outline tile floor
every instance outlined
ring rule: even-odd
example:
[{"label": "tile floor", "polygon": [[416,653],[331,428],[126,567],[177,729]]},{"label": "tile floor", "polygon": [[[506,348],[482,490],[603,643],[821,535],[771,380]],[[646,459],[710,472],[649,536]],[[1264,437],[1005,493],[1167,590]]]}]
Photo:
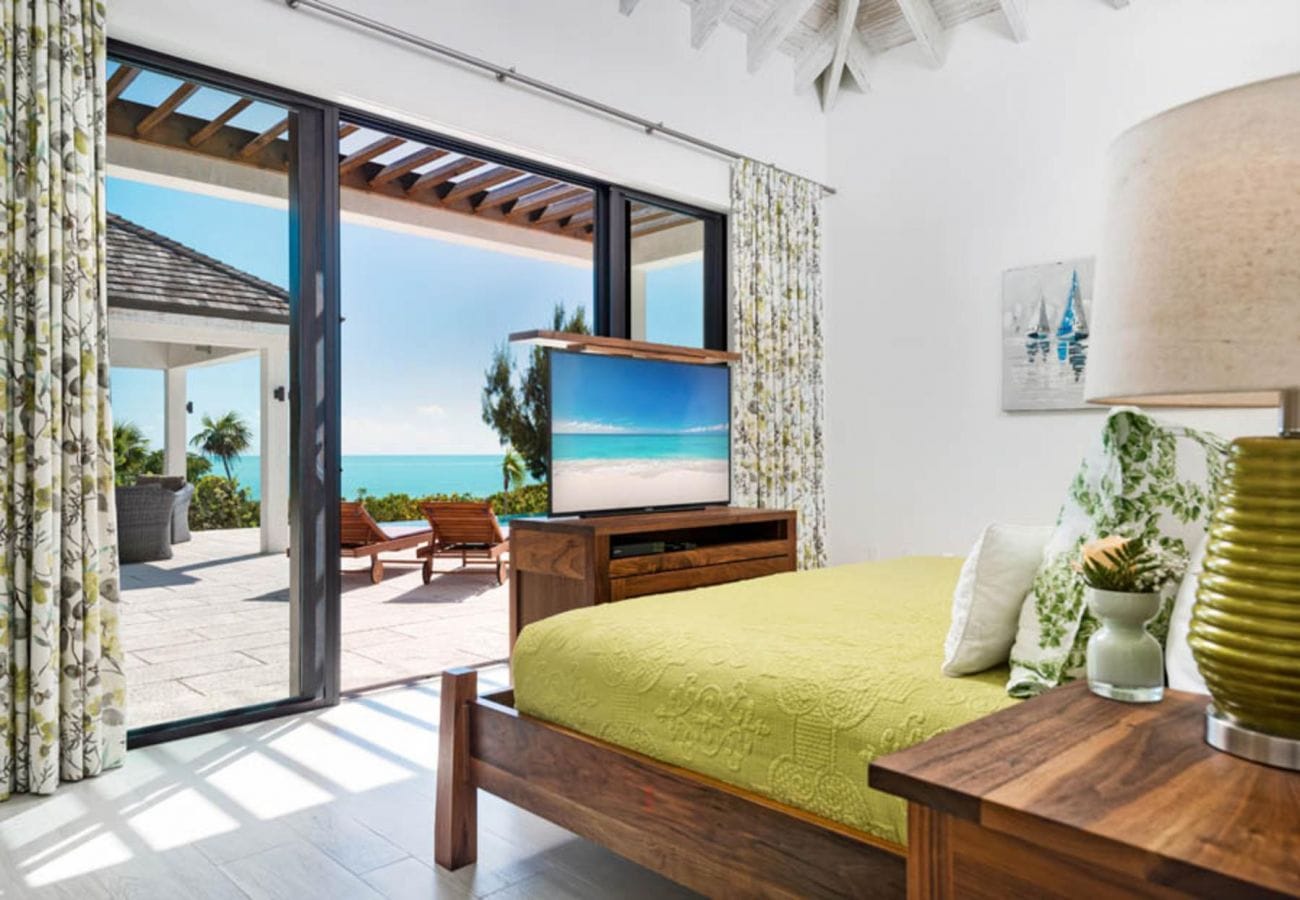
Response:
[{"label": "tile floor", "polygon": [[[172,560],[122,566],[122,624],[129,692],[128,723],[135,727],[284,698],[289,695],[289,560],[284,554],[259,554],[257,528],[194,532],[192,541],[175,545]],[[458,560],[438,560],[439,575],[426,587],[412,551],[408,563],[387,564],[382,584],[371,584],[367,561],[343,561],[342,686],[348,690],[505,658],[508,654],[507,587],[497,585],[493,571],[479,566],[460,572]]]},{"label": "tile floor", "polygon": [[[394,898],[620,898],[693,896],[685,890],[576,836],[488,795],[480,794],[479,863],[451,874],[432,864],[438,703],[436,680],[350,699],[335,708],[131,751],[123,768],[80,783],[64,785],[51,797],[17,796],[0,805],[0,898],[147,898],[195,900],[234,898]],[[498,666],[483,670],[479,684],[485,692],[502,688],[506,669]]]}]

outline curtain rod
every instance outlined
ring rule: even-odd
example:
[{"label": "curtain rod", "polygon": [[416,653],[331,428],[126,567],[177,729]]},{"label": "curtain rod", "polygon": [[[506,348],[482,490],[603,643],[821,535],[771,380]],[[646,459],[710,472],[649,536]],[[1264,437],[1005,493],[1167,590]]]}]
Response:
[{"label": "curtain rod", "polygon": [[[520,73],[513,67],[503,67],[482,58],[430,40],[320,0],[284,0],[291,9],[307,8],[345,21],[358,27],[381,34],[394,40],[411,45],[470,67],[489,72],[501,83],[513,81],[539,92],[557,97],[567,102],[640,127],[649,135],[660,135],[714,154],[734,160],[746,158],[744,154],[656,122],[539,79]],[[773,165],[778,170],[818,185],[826,194],[834,195],[837,191],[832,187]]]}]

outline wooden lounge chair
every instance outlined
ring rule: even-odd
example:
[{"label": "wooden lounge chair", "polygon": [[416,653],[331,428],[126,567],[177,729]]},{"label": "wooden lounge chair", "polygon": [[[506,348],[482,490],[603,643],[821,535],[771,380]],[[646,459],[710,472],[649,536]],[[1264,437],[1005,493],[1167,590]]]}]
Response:
[{"label": "wooden lounge chair", "polygon": [[347,558],[369,557],[371,561],[370,575],[372,583],[379,584],[383,577],[383,564],[379,554],[401,551],[433,543],[433,533],[431,529],[394,536],[389,535],[374,520],[361,502],[340,501],[340,520],[341,556]]},{"label": "wooden lounge chair", "polygon": [[433,531],[433,541],[429,546],[420,548],[416,555],[424,558],[423,579],[427,585],[432,579],[434,558],[460,556],[465,567],[472,561],[495,564],[498,584],[504,583],[506,571],[505,553],[509,547],[509,542],[503,535],[490,503],[485,501],[473,502],[427,502],[419,504]]}]

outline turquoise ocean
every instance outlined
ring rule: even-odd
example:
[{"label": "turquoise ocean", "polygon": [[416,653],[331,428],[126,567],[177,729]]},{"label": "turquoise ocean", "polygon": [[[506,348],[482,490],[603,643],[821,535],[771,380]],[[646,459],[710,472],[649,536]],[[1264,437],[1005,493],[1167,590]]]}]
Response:
[{"label": "turquoise ocean", "polygon": [[555,434],[552,439],[552,451],[557,461],[628,459],[652,460],[693,459],[727,459],[729,454],[729,435],[723,432],[702,434],[603,434],[577,433]]},{"label": "turquoise ocean", "polygon": [[[485,497],[502,489],[502,455],[483,454],[475,455],[345,455],[342,459],[342,495],[352,500],[363,487],[371,497],[400,492],[417,496],[441,493],[464,493]],[[243,455],[232,463],[232,469],[240,484],[249,488],[253,498],[260,498],[260,457]],[[224,474],[220,462],[214,461],[212,474]]]}]

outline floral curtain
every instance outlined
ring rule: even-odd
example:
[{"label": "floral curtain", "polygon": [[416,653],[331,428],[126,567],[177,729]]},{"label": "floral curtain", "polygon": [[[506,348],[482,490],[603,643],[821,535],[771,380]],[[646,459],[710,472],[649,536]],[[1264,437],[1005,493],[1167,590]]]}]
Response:
[{"label": "floral curtain", "polygon": [[4,301],[0,313],[0,798],[15,792],[52,793],[61,780],[78,780],[122,763],[125,752],[125,684],[118,633],[118,577],[114,504],[105,271],[105,64],[104,5],[90,0],[0,0],[0,141],[4,158],[0,167],[0,277]]},{"label": "floral curtain", "polygon": [[823,445],[824,408],[821,186],[752,160],[740,160],[732,167],[731,224],[732,300],[730,318],[733,348],[742,355],[733,377],[733,495],[737,504],[773,508],[797,509],[800,568],[819,567],[826,562]]}]

